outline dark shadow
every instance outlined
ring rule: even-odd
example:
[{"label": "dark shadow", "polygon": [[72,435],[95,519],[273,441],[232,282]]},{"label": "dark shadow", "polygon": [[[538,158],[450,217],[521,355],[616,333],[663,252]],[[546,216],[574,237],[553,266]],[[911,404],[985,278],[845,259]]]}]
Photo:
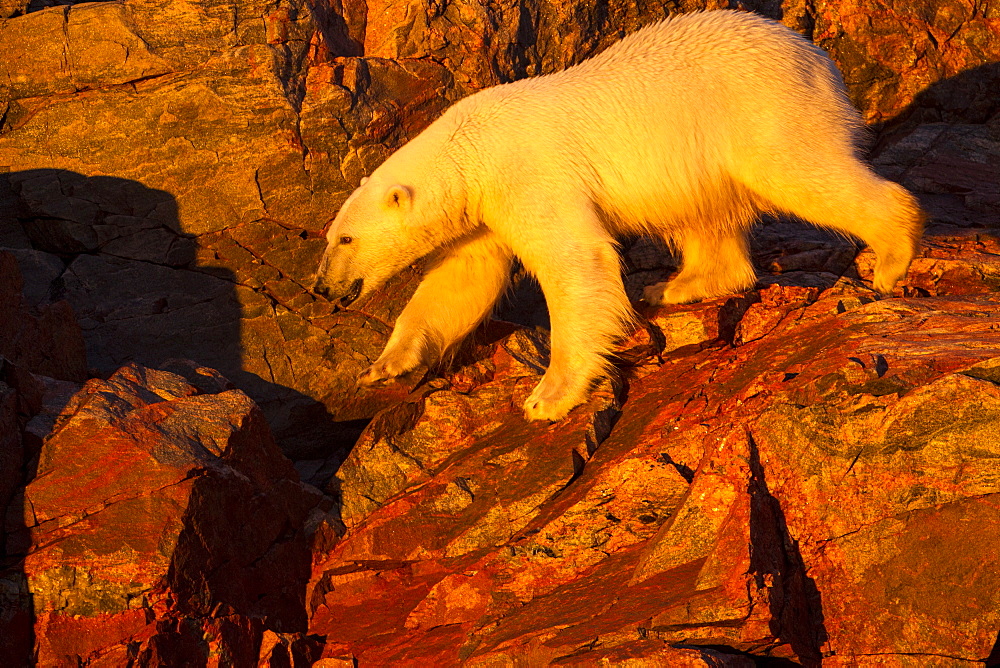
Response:
[{"label": "dark shadow", "polygon": [[999,634],[989,654],[985,660],[985,668],[997,668],[1000,664],[1000,636]]},{"label": "dark shadow", "polygon": [[1000,226],[1000,193],[996,190],[1000,179],[1000,95],[1000,62],[978,66],[932,84],[918,94],[906,108],[876,128],[877,137],[871,154],[879,172],[915,191],[930,219],[924,238],[939,235],[951,236],[960,230],[986,230],[993,235]]},{"label": "dark shadow", "polygon": [[[879,127],[872,155],[877,171],[909,188],[919,199],[929,219],[925,229],[923,245],[942,257],[950,251],[960,255],[977,238],[983,241],[1000,236],[1000,107],[1000,62],[978,66],[932,84],[915,96],[911,104]],[[933,281],[917,279],[925,285],[904,286],[903,295],[917,297],[932,294],[925,288]],[[945,294],[968,280],[959,276],[959,285],[946,275],[942,280]],[[997,289],[984,280],[975,289],[985,292]]]},{"label": "dark shadow", "polygon": [[911,103],[890,119],[873,127],[878,136],[873,150],[875,154],[914,130],[918,125],[930,123],[951,123],[984,124],[1000,115],[1000,63],[990,63],[971,68],[954,76],[937,81],[916,95]]},{"label": "dark shadow", "polygon": [[780,641],[789,645],[803,666],[819,666],[822,662],[822,647],[828,638],[824,623],[821,596],[813,580],[808,576],[796,542],[789,534],[784,515],[779,502],[769,491],[756,443],[748,431],[750,480],[748,487],[750,499],[750,570],[758,588],[768,587],[770,591],[770,632]]},{"label": "dark shadow", "polygon": [[78,4],[85,2],[107,2],[115,0],[22,0],[19,6],[12,6],[8,5],[8,10],[2,15],[0,15],[0,19],[8,18],[12,18],[54,7]]},{"label": "dark shadow", "polygon": [[[345,454],[362,427],[361,420],[341,427],[331,419],[323,405],[293,389],[269,382],[242,369],[241,316],[237,277],[228,269],[203,265],[204,250],[181,227],[175,198],[170,194],[128,179],[100,176],[90,177],[66,170],[42,169],[0,174],[0,250],[9,250],[21,265],[29,304],[42,310],[63,299],[69,303],[84,333],[90,377],[106,377],[128,361],[159,369],[172,359],[185,358],[218,370],[262,407],[268,420],[286,428],[286,440],[299,440],[327,453],[340,444]],[[305,632],[304,592],[309,575],[309,547],[298,545],[273,566],[295,581],[276,595],[261,590],[273,582],[257,573],[247,577],[246,586],[229,596],[229,611],[255,619],[270,618],[272,631]],[[23,600],[0,600],[5,607],[0,617],[0,664],[26,666],[34,641],[29,585],[22,566],[30,547],[28,528],[21,524],[5,526],[2,577]],[[183,520],[185,526],[198,521],[198,508],[225,503],[228,522],[252,527],[262,512],[253,505],[259,501],[251,490],[224,481],[214,488],[193,490],[191,505]],[[0,500],[10,506],[9,518],[24,518],[23,490],[34,478],[38,452],[20,452],[15,492]],[[277,545],[292,545],[292,535],[302,527],[289,525],[277,528]],[[217,542],[207,546],[225,556],[241,546],[226,546]],[[243,648],[256,665],[256,648]],[[207,534],[200,528],[191,530],[198,540]],[[44,369],[25,369],[48,376]]]},{"label": "dark shadow", "polygon": [[510,287],[497,305],[494,314],[494,319],[518,324],[531,328],[539,328],[548,329],[550,325],[547,307],[541,288],[536,279],[532,276],[517,262],[512,270]]},{"label": "dark shadow", "polygon": [[803,665],[794,661],[785,658],[761,656],[742,651],[728,645],[715,645],[709,644],[689,645],[682,642],[671,646],[679,648],[689,648],[697,650],[711,650],[719,653],[723,656],[701,657],[714,662],[706,665],[729,665],[728,658],[741,657],[751,662],[755,666],[763,668],[789,668]]},{"label": "dark shadow", "polygon": [[67,170],[41,169],[0,175],[0,193],[6,194],[8,217],[0,221],[0,243],[21,256],[30,252],[64,268],[51,282],[41,302],[66,299],[72,307],[83,330],[92,375],[105,377],[126,362],[135,362],[154,368],[170,358],[189,358],[219,370],[243,390],[260,396],[265,387],[240,370],[240,305],[235,294],[236,280],[231,271],[199,267],[196,240],[182,232],[173,195],[130,180],[111,177],[87,177]]},{"label": "dark shadow", "polygon": [[106,376],[129,361],[156,368],[168,359],[187,358],[218,370],[262,407],[283,450],[292,457],[324,458],[340,450],[347,452],[362,428],[355,422],[345,424],[334,421],[324,405],[296,390],[244,370],[241,334],[241,304],[238,297],[239,280],[229,268],[208,265],[203,259],[213,254],[181,229],[174,196],[130,180],[103,176],[88,177],[65,170],[43,169],[0,174],[0,248],[10,248],[20,258],[28,284],[42,302],[67,299],[83,328],[92,375]]},{"label": "dark shadow", "polygon": [[25,428],[29,420],[41,410],[43,387],[31,374],[0,356],[0,510],[5,511],[6,521],[0,534],[0,665],[19,666],[32,664],[35,640],[33,601],[23,569],[25,547],[19,540],[26,532],[23,521],[22,498],[25,481],[33,477],[33,471],[29,470],[33,461],[37,461],[37,452],[25,437]]},{"label": "dark shadow", "polygon": [[367,8],[365,0],[332,0],[332,2],[318,2],[310,4],[310,10],[322,35],[327,54],[331,57],[359,57],[364,55],[364,39],[367,21]]}]

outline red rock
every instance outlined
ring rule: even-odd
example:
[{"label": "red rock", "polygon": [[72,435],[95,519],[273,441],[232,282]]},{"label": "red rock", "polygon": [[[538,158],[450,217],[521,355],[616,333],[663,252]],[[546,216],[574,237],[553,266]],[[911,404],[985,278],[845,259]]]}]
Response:
[{"label": "red rock", "polygon": [[[882,121],[925,105],[936,113],[949,115],[948,121],[979,116],[974,122],[983,122],[990,114],[982,115],[995,101],[986,91],[996,76],[988,66],[1000,57],[1000,45],[995,38],[1000,20],[994,9],[980,13],[962,1],[918,1],[904,4],[873,2],[866,0],[823,0],[813,5],[815,25],[812,36],[816,43],[828,50],[841,69],[856,102],[865,112],[868,120]],[[966,80],[963,87],[948,86],[947,79],[963,75]],[[942,87],[940,97],[925,89],[936,82]],[[956,104],[956,91],[970,97]],[[977,95],[977,83],[986,87]]]},{"label": "red rock", "polygon": [[[907,277],[895,290],[896,294],[912,296],[972,295],[997,292],[1000,286],[1000,239],[994,234],[963,230],[952,234],[939,233],[925,239],[920,253],[913,262]],[[867,249],[857,257],[857,269],[862,278],[870,281],[873,274],[875,259],[873,254]]]},{"label": "red rock", "polygon": [[24,522],[31,544],[22,564],[34,601],[39,662],[46,665],[74,665],[79,661],[116,661],[131,657],[149,665],[206,661],[207,653],[229,657],[239,666],[256,660],[263,630],[293,632],[304,627],[302,582],[309,564],[308,539],[302,526],[323,517],[320,495],[300,485],[290,463],[278,452],[261,413],[243,393],[217,386],[225,380],[194,365],[187,367],[211,393],[204,393],[179,374],[127,366],[106,381],[92,380],[73,399],[43,447],[37,473],[25,490]]},{"label": "red rock", "polygon": [[[662,367],[632,380],[620,419],[597,449],[580,458],[582,469],[555,495],[544,486],[572,446],[574,430],[523,432],[494,401],[492,411],[455,410],[486,399],[497,380],[465,381],[461,395],[445,386],[412,398],[412,407],[376,418],[339,475],[348,534],[315,564],[311,595],[311,631],[328,635],[324,656],[352,655],[362,662],[491,665],[516,659],[535,665],[595,661],[619,655],[658,661],[678,644],[719,647],[816,665],[877,654],[889,661],[913,651],[974,660],[989,653],[1000,623],[991,613],[1000,585],[993,582],[989,496],[989,428],[1000,347],[987,336],[1000,321],[1000,300],[992,298],[850,301],[851,291],[771,287],[759,297],[774,316],[736,347],[713,347],[665,356]],[[935,603],[948,597],[928,572],[939,573],[970,602],[967,608]],[[497,378],[510,378],[503,346],[487,365]],[[951,417],[933,419],[934,412],[951,406]],[[897,585],[914,594],[889,596]],[[752,306],[739,327],[754,321]]]}]

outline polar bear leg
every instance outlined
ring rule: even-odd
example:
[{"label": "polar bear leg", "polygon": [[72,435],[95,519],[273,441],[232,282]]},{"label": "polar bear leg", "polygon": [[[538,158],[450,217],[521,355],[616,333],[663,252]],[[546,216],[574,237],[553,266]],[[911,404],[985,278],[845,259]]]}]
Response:
[{"label": "polar bear leg", "polygon": [[430,266],[412,298],[398,317],[393,331],[382,354],[358,379],[361,384],[370,385],[403,375],[420,367],[433,365],[456,346],[488,315],[507,286],[511,265],[511,252],[491,233],[485,230],[441,250]]},{"label": "polar bear leg", "polygon": [[645,287],[642,299],[650,305],[682,304],[741,291],[754,286],[756,275],[751,263],[745,233],[741,227],[726,231],[718,230],[708,231],[703,228],[693,228],[674,238],[674,242],[680,246],[682,257],[681,271],[669,281]]},{"label": "polar bear leg", "polygon": [[906,189],[877,175],[845,148],[840,156],[828,156],[819,162],[823,167],[809,169],[810,163],[803,160],[792,168],[771,170],[766,192],[759,192],[780,208],[816,225],[838,231],[860,239],[873,249],[877,257],[873,286],[880,293],[889,295],[897,282],[904,277],[912,259],[916,255],[925,220],[925,216],[918,202]]},{"label": "polar bear leg", "polygon": [[[523,405],[528,420],[560,420],[575,406],[584,401],[593,381],[605,373],[610,365],[607,356],[614,340],[622,335],[633,317],[620,275],[620,262],[613,240],[603,228],[588,203],[576,209],[543,210],[530,226],[523,226],[510,238],[511,247],[528,271],[535,275],[543,291],[549,312],[551,328],[551,354],[548,369]],[[559,207],[564,203],[553,197]]]},{"label": "polar bear leg", "polygon": [[[917,200],[901,186],[873,175],[865,188],[850,192],[831,193],[827,205],[815,210],[803,210],[799,215],[813,223],[847,233],[865,242],[876,254],[873,288],[884,296],[890,294],[899,280],[904,279],[912,259],[916,256],[925,222],[925,216]],[[847,209],[848,203],[855,205]]]}]

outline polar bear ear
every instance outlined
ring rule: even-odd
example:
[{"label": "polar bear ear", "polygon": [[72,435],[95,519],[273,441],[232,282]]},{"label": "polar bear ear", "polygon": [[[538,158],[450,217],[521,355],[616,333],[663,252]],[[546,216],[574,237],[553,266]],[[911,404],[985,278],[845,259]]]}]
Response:
[{"label": "polar bear ear", "polygon": [[384,202],[387,207],[392,208],[406,208],[410,205],[412,197],[411,191],[405,186],[397,184],[389,187],[384,196]]}]

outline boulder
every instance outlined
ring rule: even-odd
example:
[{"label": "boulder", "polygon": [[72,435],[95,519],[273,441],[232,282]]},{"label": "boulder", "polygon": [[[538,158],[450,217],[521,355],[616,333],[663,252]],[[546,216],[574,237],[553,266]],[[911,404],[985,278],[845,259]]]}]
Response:
[{"label": "boulder", "polygon": [[90,380],[63,411],[41,449],[37,470],[8,514],[8,554],[21,552],[24,586],[31,592],[38,663],[56,666],[93,662],[150,665],[192,665],[217,655],[236,666],[256,662],[264,633],[293,633],[305,631],[304,592],[313,537],[338,530],[319,491],[300,483],[290,462],[279,451],[258,407],[218,373],[192,363],[176,362],[171,367],[186,375],[129,364],[105,380]]}]

